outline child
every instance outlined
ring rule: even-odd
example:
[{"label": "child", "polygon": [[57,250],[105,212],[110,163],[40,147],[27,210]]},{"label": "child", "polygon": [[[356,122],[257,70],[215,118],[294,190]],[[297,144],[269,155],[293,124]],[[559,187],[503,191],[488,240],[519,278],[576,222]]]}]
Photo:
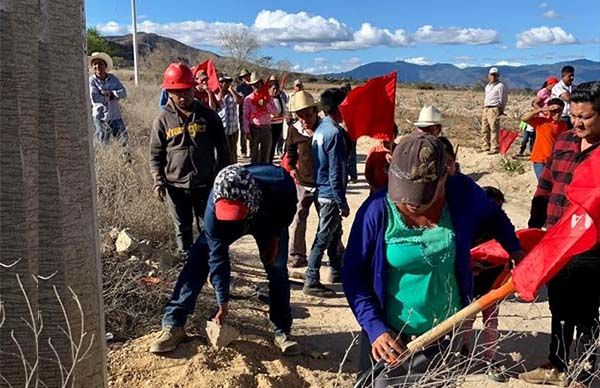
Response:
[{"label": "child", "polygon": [[[483,338],[484,336],[484,350],[482,355],[483,359],[488,365],[486,376],[490,379],[497,382],[504,382],[508,381],[508,377],[494,364],[497,344],[499,335],[498,332],[498,312],[499,304],[497,303],[482,311],[484,327]],[[474,282],[474,296],[477,298],[489,292],[498,278],[505,268],[504,266],[491,266],[487,263],[475,262],[473,266]],[[473,328],[474,318],[467,320],[464,324],[464,341],[462,353],[469,355],[469,347],[473,345]],[[498,188],[488,186],[483,188],[489,198],[500,207],[505,203],[505,198],[502,192]],[[473,246],[479,245],[493,238],[491,232],[482,228],[477,233]]]}]

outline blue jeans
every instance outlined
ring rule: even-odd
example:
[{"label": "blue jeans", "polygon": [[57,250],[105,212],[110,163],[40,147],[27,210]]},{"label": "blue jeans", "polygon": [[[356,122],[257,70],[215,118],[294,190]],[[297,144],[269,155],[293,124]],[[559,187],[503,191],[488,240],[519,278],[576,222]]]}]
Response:
[{"label": "blue jeans", "polygon": [[128,134],[127,129],[122,119],[104,121],[94,117],[95,134],[100,144],[107,145],[111,137],[111,136],[118,140],[121,145],[123,146],[127,145],[128,139]]},{"label": "blue jeans", "polygon": [[[205,234],[202,233],[191,248],[188,258],[178,278],[173,294],[164,311],[162,322],[163,327],[168,326],[184,327],[188,316],[194,312],[197,299],[209,275],[209,252]],[[279,238],[278,252],[273,262],[269,263],[261,257],[267,276],[269,287],[270,308],[269,315],[271,321],[274,325],[276,332],[290,333],[292,322],[292,318],[290,302],[290,286],[287,268],[288,248],[288,229],[283,229],[278,236],[272,236]]]},{"label": "blue jeans", "polygon": [[323,256],[326,250],[328,254],[331,268],[333,273],[341,271],[342,260],[338,249],[342,234],[342,220],[339,206],[333,201],[321,198],[317,198],[316,204],[319,216],[319,222],[317,232],[308,259],[308,266],[306,272],[306,286],[312,286],[320,282],[320,269]]},{"label": "blue jeans", "polygon": [[529,147],[530,153],[533,149],[534,144],[535,140],[535,138],[536,132],[524,131],[523,139],[522,139],[519,153],[522,154],[524,153],[526,148],[529,142]]},{"label": "blue jeans", "polygon": [[534,162],[533,165],[534,172],[536,176],[537,179],[539,180],[542,174],[545,163],[542,163]]},{"label": "blue jeans", "polygon": [[189,250],[193,243],[193,224],[195,220],[199,234],[203,231],[203,226],[202,217],[203,219],[210,190],[209,188],[189,189],[180,188],[168,185],[166,187],[166,200],[169,212],[173,221],[175,229],[177,249],[179,254],[187,255]]}]

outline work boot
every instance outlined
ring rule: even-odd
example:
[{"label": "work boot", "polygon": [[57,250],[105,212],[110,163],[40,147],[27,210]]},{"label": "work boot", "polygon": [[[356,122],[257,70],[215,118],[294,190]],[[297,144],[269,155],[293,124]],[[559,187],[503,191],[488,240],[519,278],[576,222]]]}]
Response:
[{"label": "work boot", "polygon": [[183,340],[187,338],[184,328],[181,327],[165,326],[162,330],[159,337],[151,344],[149,352],[157,354],[160,353],[164,353],[174,351],[177,347]]},{"label": "work boot", "polygon": [[337,271],[332,269],[329,274],[328,278],[328,282],[331,284],[338,284],[342,283],[342,279],[341,274]]},{"label": "work boot", "polygon": [[292,268],[297,268],[306,267],[308,264],[306,257],[298,256],[292,256],[292,257],[289,261],[289,266]]},{"label": "work boot", "polygon": [[276,331],[274,341],[275,345],[280,348],[284,356],[296,356],[301,354],[300,348],[298,343],[292,339],[292,337],[288,334],[277,332]]},{"label": "work boot", "polygon": [[319,282],[314,284],[309,285],[305,283],[303,289],[303,293],[310,296],[317,297],[327,298],[331,298],[336,296],[336,292],[333,290],[323,285],[323,284]]},{"label": "work boot", "polygon": [[554,385],[559,386],[564,386],[566,382],[566,374],[560,371],[550,363],[547,363],[531,371],[519,374],[519,379],[532,384]]}]

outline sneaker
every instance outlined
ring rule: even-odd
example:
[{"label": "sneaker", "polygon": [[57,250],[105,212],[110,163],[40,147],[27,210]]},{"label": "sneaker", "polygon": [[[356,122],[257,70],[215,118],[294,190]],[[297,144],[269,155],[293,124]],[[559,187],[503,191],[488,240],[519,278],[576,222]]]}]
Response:
[{"label": "sneaker", "polygon": [[300,348],[298,343],[294,340],[292,338],[289,334],[281,333],[276,333],[274,340],[275,345],[280,348],[284,356],[297,356],[301,354]]},{"label": "sneaker", "polygon": [[308,264],[307,259],[306,257],[298,256],[294,256],[290,259],[289,260],[288,265],[292,268],[297,268],[306,267]]},{"label": "sneaker", "polygon": [[540,384],[549,385],[564,386],[566,382],[566,376],[564,372],[560,372],[557,368],[548,363],[528,372],[523,373],[519,374],[519,379],[532,384]]},{"label": "sneaker", "polygon": [[338,271],[332,270],[331,270],[328,277],[328,282],[331,284],[338,284],[342,283],[342,279],[341,275]]},{"label": "sneaker", "polygon": [[486,373],[486,377],[491,380],[500,383],[505,383],[509,381],[509,377],[507,375],[501,368],[496,365],[491,365],[487,368]]},{"label": "sneaker", "polygon": [[315,284],[311,285],[305,284],[303,288],[303,293],[310,296],[317,297],[327,298],[331,298],[336,296],[336,292],[333,290],[323,285],[323,284],[319,282]]},{"label": "sneaker", "polygon": [[158,353],[164,353],[174,351],[177,347],[183,340],[187,338],[185,331],[182,327],[165,326],[162,330],[159,337],[151,344],[149,352],[157,354]]}]

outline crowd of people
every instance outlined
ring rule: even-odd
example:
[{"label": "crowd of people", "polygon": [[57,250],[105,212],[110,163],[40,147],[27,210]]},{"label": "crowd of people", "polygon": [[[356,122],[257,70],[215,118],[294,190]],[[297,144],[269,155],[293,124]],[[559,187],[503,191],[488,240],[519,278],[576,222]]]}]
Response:
[{"label": "crowd of people", "polygon": [[[460,170],[454,145],[443,135],[442,112],[434,106],[423,107],[410,135],[398,136],[396,124],[390,123],[389,137],[370,149],[364,171],[371,192],[359,209],[351,209],[346,198],[348,181],[356,180],[356,144],[348,137],[340,107],[350,91],[349,85],[326,89],[317,99],[296,79],[293,93],[288,97],[276,76],[265,79],[242,68],[235,88],[233,78],[219,72],[217,90],[209,88],[206,71],[190,68],[183,60],[170,64],[164,73],[160,109],[150,131],[150,167],[157,199],[166,202],[175,227],[177,250],[185,262],[162,318],[162,329],[149,351],[159,354],[173,351],[185,338],[186,318],[193,313],[201,289],[209,279],[215,291],[218,310],[213,319],[220,325],[227,319],[230,294],[231,262],[228,248],[244,234],[255,239],[269,285],[269,316],[274,328],[274,343],[286,357],[302,353],[293,335],[288,267],[306,268],[303,293],[316,299],[339,296],[320,279],[323,257],[327,253],[330,270],[326,284],[342,284],[345,297],[362,330],[360,364],[362,374],[370,370],[374,360],[392,363],[412,337],[421,335],[492,288],[498,275],[525,257],[513,225],[502,209],[504,195],[495,187],[480,187]],[[532,200],[530,228],[553,228],[570,202],[564,193],[578,165],[600,145],[600,81],[573,86],[574,68],[565,65],[560,79],[549,77],[532,102],[532,109],[520,119],[532,128],[526,131],[519,154],[524,154],[528,141],[538,187]],[[595,354],[588,354],[590,367],[567,380],[571,341],[577,328],[578,353],[591,347],[598,338],[598,313],[600,288],[582,290],[580,284],[592,284],[600,274],[600,251],[596,249],[577,256],[547,285],[552,318],[549,362],[519,377],[531,383],[585,387],[595,370]],[[89,81],[97,140],[103,144],[112,136],[125,143],[128,135],[120,114],[118,101],[127,95],[119,80],[109,73],[112,63],[105,53],[93,53],[89,60],[94,72]],[[499,120],[507,106],[507,88],[499,79],[499,69],[491,67],[483,104],[481,152],[499,153]],[[450,346],[449,340],[441,340],[411,359],[408,365],[379,374],[374,382],[378,388],[413,380],[429,369],[435,357]],[[470,248],[493,238],[511,255],[506,265],[490,266],[473,265]],[[489,378],[499,381],[507,380],[501,369],[495,368],[498,310],[489,308],[484,313]],[[313,204],[319,219],[315,238],[309,251],[306,242],[306,220]],[[342,218],[355,216],[346,248],[342,242]],[[465,338],[463,352],[474,346],[471,339]],[[200,235],[193,240],[194,221]],[[273,164],[277,155],[281,157],[280,166]]]}]

